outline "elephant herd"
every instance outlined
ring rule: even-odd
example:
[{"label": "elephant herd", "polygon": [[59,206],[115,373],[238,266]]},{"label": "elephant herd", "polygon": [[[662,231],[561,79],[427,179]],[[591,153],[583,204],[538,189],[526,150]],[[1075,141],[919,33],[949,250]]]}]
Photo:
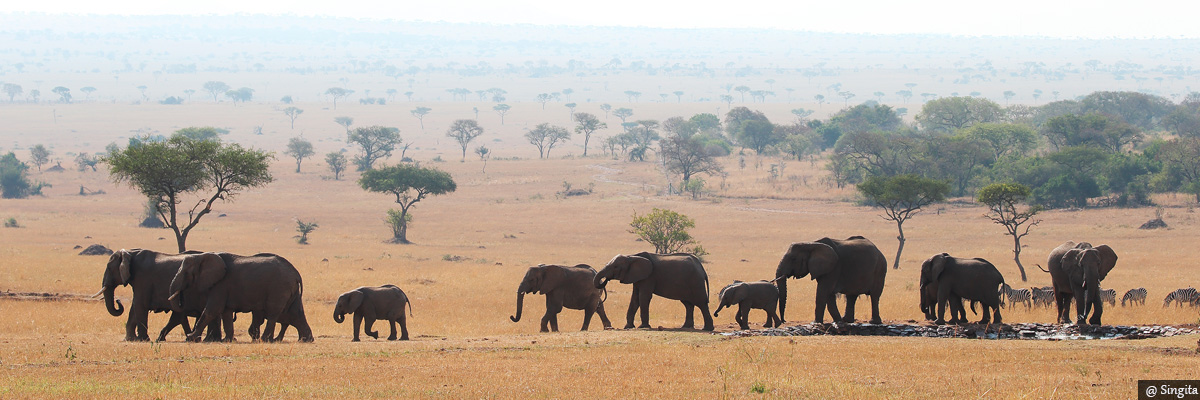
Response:
[{"label": "elephant herd", "polygon": [[[511,321],[521,321],[525,294],[545,294],[547,309],[540,322],[540,331],[558,331],[558,313],[565,308],[585,311],[582,329],[587,331],[593,315],[598,315],[605,329],[613,328],[604,309],[608,283],[613,279],[632,286],[624,329],[631,329],[640,311],[639,328],[649,328],[649,306],[654,295],[682,302],[686,310],[683,328],[694,329],[696,308],[703,319],[703,330],[714,330],[713,317],[726,307],[739,306],[734,319],[741,329],[749,329],[748,314],[754,308],[767,312],[765,327],[779,327],[785,320],[788,279],[810,277],[816,284],[813,322],[822,323],[827,312],[834,322],[854,322],[856,301],[861,294],[871,298],[871,324],[882,324],[879,307],[888,264],[882,252],[867,238],[855,236],[844,239],[828,239],[790,244],[776,268],[774,279],[749,282],[735,281],[719,290],[717,309],[709,315],[709,278],[700,259],[687,253],[617,255],[598,271],[587,265],[539,265],[529,268],[517,289],[517,310]],[[252,321],[248,333],[253,340],[280,341],[289,327],[294,327],[302,343],[314,340],[303,308],[303,280],[294,266],[279,255],[264,253],[246,256],[220,252],[169,254],[137,249],[117,251],[110,257],[103,278],[104,301],[110,315],[121,316],[126,307],[113,297],[116,286],[131,285],[133,296],[126,325],[125,341],[148,340],[147,312],[170,312],[170,319],[157,338],[161,342],[175,326],[182,326],[189,341],[232,341],[235,313],[251,313]],[[966,323],[964,301],[983,306],[983,323],[1001,323],[1001,294],[1008,290],[1010,302],[1014,297],[997,268],[983,258],[960,258],[941,252],[922,262],[918,305],[927,318],[938,323]],[[1075,301],[1075,323],[1100,324],[1104,308],[1099,284],[1114,267],[1118,256],[1109,246],[1069,241],[1051,251],[1045,271],[1051,275],[1058,322],[1071,323],[1070,304]],[[409,340],[405,305],[412,314],[412,303],[401,289],[392,285],[354,288],[338,297],[332,318],[342,324],[346,314],[353,314],[353,341],[359,341],[360,327],[368,336],[379,339],[371,327],[377,319],[390,322],[389,340]],[[838,312],[837,297],[845,297],[845,313]],[[194,326],[188,326],[187,317],[196,317]],[[944,314],[948,307],[951,315],[948,322]]]}]

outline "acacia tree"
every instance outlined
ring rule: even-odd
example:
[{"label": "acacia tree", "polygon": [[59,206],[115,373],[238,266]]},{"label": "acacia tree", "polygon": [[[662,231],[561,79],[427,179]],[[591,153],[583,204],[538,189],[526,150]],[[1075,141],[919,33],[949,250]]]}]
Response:
[{"label": "acacia tree", "polygon": [[411,114],[419,120],[421,129],[424,129],[423,123],[423,119],[432,109],[428,107],[420,106],[410,111]]},{"label": "acacia tree", "polygon": [[1033,219],[1042,209],[1038,206],[1029,206],[1023,212],[1017,209],[1018,204],[1023,203],[1031,195],[1031,189],[1024,185],[1013,183],[997,183],[986,186],[979,191],[977,201],[988,207],[990,213],[983,215],[995,223],[1004,226],[1007,234],[1013,237],[1014,241],[1013,253],[1015,262],[1020,272],[1022,282],[1027,281],[1026,272],[1019,258],[1021,251],[1021,238],[1027,235],[1032,227],[1037,225],[1042,221]]},{"label": "acacia tree", "polygon": [[402,142],[397,128],[380,126],[357,127],[350,135],[350,142],[358,145],[361,149],[361,154],[355,157],[354,161],[359,171],[370,170],[376,161],[389,157],[398,144]]},{"label": "acacia tree", "polygon": [[446,136],[452,138],[459,143],[462,149],[462,157],[461,161],[465,161],[465,156],[469,143],[484,133],[483,128],[478,125],[477,121],[468,119],[460,119],[453,122],[447,131]]},{"label": "acacia tree", "polygon": [[[275,158],[269,152],[244,148],[237,144],[224,144],[214,140],[194,140],[182,135],[173,135],[168,141],[156,141],[146,137],[124,149],[110,153],[103,160],[110,165],[111,178],[116,182],[125,182],[137,188],[154,203],[154,209],[166,224],[175,234],[179,252],[187,251],[186,240],[189,234],[211,210],[217,200],[230,201],[244,189],[264,186],[273,180],[269,170],[269,161]],[[180,204],[189,198],[198,198],[190,209],[180,210]]]},{"label": "acacia tree", "polygon": [[903,223],[919,212],[922,207],[944,200],[950,189],[950,185],[946,182],[922,177],[917,175],[906,174],[889,177],[874,175],[869,177],[857,187],[859,192],[866,198],[867,203],[884,210],[883,219],[896,222],[899,234],[898,238],[899,244],[894,262],[893,269],[898,269],[900,259],[906,240],[904,236]]},{"label": "acacia tree", "polygon": [[231,87],[224,82],[216,81],[210,81],[203,84],[203,88],[211,94],[214,100],[214,102],[218,102],[219,100],[218,96],[227,92]]},{"label": "acacia tree", "polygon": [[949,97],[929,101],[923,105],[921,110],[915,117],[916,121],[925,129],[935,132],[949,133],[981,123],[990,122],[998,122],[1003,118],[1004,110],[1000,105],[988,99],[968,97]]},{"label": "acacia tree", "polygon": [[511,106],[504,104],[498,104],[493,107],[493,110],[497,112],[501,119],[501,124],[504,125],[504,118],[506,114],[511,108]]},{"label": "acacia tree", "polygon": [[314,153],[312,143],[300,137],[295,137],[290,139],[284,154],[296,159],[296,173],[300,173],[302,160],[316,154]]},{"label": "acacia tree", "polygon": [[[665,209],[653,208],[651,212],[640,216],[635,213],[630,224],[632,229],[628,232],[635,234],[644,241],[655,246],[655,253],[666,254],[685,251],[701,257],[708,253],[704,250],[687,231],[687,230],[695,227],[695,221],[687,216]],[[693,244],[697,245],[689,249],[683,247]]]},{"label": "acacia tree", "polygon": [[42,144],[37,144],[30,149],[31,157],[31,162],[38,168],[39,174],[42,170],[41,166],[49,163],[52,152],[49,150]]},{"label": "acacia tree", "polygon": [[529,142],[537,147],[541,158],[547,158],[550,152],[555,145],[561,141],[569,140],[570,136],[570,132],[565,128],[547,123],[542,123],[526,133],[525,137]]},{"label": "acacia tree", "polygon": [[326,163],[329,170],[334,173],[334,180],[340,180],[341,173],[345,171],[347,164],[347,160],[344,154],[335,151],[327,154],[325,158]]},{"label": "acacia tree", "polygon": [[284,114],[288,116],[290,120],[290,125],[291,129],[294,129],[294,122],[298,117],[298,116],[304,112],[304,110],[293,106],[292,107],[288,107],[283,110]]},{"label": "acacia tree", "polygon": [[333,100],[333,107],[336,111],[337,103],[338,99],[347,97],[355,92],[355,91],[339,87],[331,87],[324,92],[324,94],[331,96]]},{"label": "acacia tree", "polygon": [[428,196],[448,193],[456,191],[456,185],[449,173],[435,169],[423,168],[411,165],[400,164],[393,166],[386,166],[364,172],[358,183],[363,189],[372,192],[389,193],[395,196],[395,202],[401,206],[400,214],[397,219],[398,229],[394,230],[390,243],[410,244],[406,234],[409,218],[409,209]]},{"label": "acacia tree", "polygon": [[9,83],[4,83],[2,91],[10,97],[10,102],[14,101],[15,96],[21,95],[24,92],[22,87],[20,85]]},{"label": "acacia tree", "polygon": [[581,112],[574,115],[577,124],[575,128],[575,132],[584,135],[584,147],[583,156],[586,157],[591,134],[600,129],[607,128],[607,124],[601,121],[593,114]]},{"label": "acacia tree", "polygon": [[626,108],[619,108],[612,111],[613,116],[620,118],[623,124],[626,122],[627,118],[631,117],[634,114],[632,109]]},{"label": "acacia tree", "polygon": [[351,132],[350,127],[354,121],[353,117],[345,116],[334,117],[334,122],[341,126],[345,129],[347,136],[347,141],[349,140],[349,136]]},{"label": "acacia tree", "polygon": [[[90,95],[96,91],[97,89],[93,87],[89,86],[80,89],[80,91],[84,93],[85,95],[85,101],[91,100],[90,99]],[[190,101],[190,96],[189,99]]]},{"label": "acacia tree", "polygon": [[722,172],[723,168],[714,155],[706,151],[704,144],[695,137],[686,137],[674,135],[660,142],[660,155],[667,170],[681,175],[683,184],[681,187],[686,186],[690,181],[693,175],[704,173],[712,174]]}]

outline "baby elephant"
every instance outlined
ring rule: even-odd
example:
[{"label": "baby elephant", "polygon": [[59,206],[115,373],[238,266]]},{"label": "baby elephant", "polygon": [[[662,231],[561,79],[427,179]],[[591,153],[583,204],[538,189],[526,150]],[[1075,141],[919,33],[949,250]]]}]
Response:
[{"label": "baby elephant", "polygon": [[583,331],[587,331],[593,312],[598,314],[605,329],[611,329],[611,324],[605,312],[600,290],[592,284],[597,272],[592,267],[582,264],[571,266],[540,264],[529,269],[517,289],[517,306],[516,315],[509,318],[514,322],[519,322],[523,311],[523,298],[526,293],[546,295],[546,312],[541,321],[540,332],[548,332],[547,324],[554,332],[558,332],[557,314],[564,308],[584,310]]},{"label": "baby elephant", "polygon": [[400,324],[402,334],[399,340],[409,340],[409,336],[404,309],[407,303],[410,315],[412,313],[410,300],[401,289],[389,284],[378,287],[362,287],[346,292],[339,297],[334,310],[334,320],[339,324],[343,322],[346,313],[353,313],[354,319],[353,341],[359,341],[359,330],[361,322],[366,319],[364,330],[368,336],[378,339],[378,333],[371,330],[376,319],[388,320],[390,327],[390,334],[387,340],[397,340],[396,323]]},{"label": "baby elephant", "polygon": [[749,282],[736,281],[721,290],[719,296],[719,307],[713,312],[714,317],[718,316],[720,309],[738,304],[738,309],[735,319],[741,330],[749,330],[748,315],[751,309],[762,309],[766,311],[768,318],[764,327],[779,327],[782,321],[775,312],[779,298],[779,290],[771,281],[765,281]]}]

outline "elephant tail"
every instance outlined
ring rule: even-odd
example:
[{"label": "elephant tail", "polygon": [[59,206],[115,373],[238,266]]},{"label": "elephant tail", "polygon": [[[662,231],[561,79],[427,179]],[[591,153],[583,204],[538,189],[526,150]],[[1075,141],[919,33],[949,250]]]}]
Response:
[{"label": "elephant tail", "polygon": [[412,309],[412,305],[411,298],[408,298],[406,295],[406,301],[409,311],[410,318],[412,316],[414,316]]},{"label": "elephant tail", "polygon": [[1047,273],[1051,272],[1041,266],[1040,264],[1035,264],[1039,269],[1046,273]]}]

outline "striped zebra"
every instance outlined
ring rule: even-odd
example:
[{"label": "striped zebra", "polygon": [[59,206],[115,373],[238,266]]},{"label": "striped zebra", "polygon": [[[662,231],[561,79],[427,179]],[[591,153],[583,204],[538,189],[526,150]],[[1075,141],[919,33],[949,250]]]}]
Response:
[{"label": "striped zebra", "polygon": [[1054,304],[1055,298],[1053,287],[1033,287],[1031,289],[1032,305],[1040,307],[1050,307]]},{"label": "striped zebra", "polygon": [[[1013,288],[1006,283],[1002,283],[1000,293],[1007,302],[1013,304],[1021,303],[1025,304],[1027,309],[1032,307],[1030,290],[1024,288],[1018,289]],[[1002,305],[1005,303],[1002,300]]]},{"label": "striped zebra", "polygon": [[1122,307],[1125,307],[1127,300],[1131,306],[1136,304],[1139,305],[1144,305],[1148,294],[1147,290],[1144,288],[1135,288],[1131,289],[1125,293],[1121,301]]},{"label": "striped zebra", "polygon": [[1164,309],[1173,301],[1175,302],[1177,307],[1185,304],[1183,303],[1195,303],[1200,296],[1195,288],[1188,288],[1178,289],[1168,294],[1164,300]]},{"label": "striped zebra", "polygon": [[1100,296],[1100,300],[1103,302],[1109,303],[1110,305],[1115,307],[1116,303],[1116,293],[1115,289],[1101,289]]}]

